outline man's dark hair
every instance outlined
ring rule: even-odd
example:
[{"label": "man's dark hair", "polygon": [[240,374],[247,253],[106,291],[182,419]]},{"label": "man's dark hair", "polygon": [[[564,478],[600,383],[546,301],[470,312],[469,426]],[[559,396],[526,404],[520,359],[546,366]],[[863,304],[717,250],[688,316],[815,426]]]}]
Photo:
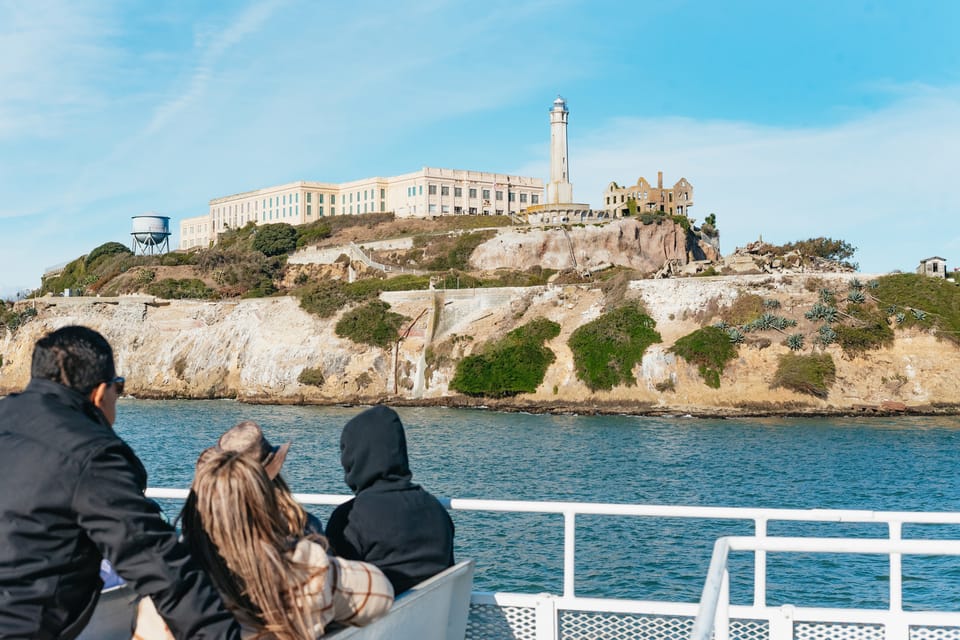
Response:
[{"label": "man's dark hair", "polygon": [[99,333],[87,327],[81,326],[67,326],[52,332],[37,341],[33,352],[31,372],[32,377],[51,380],[87,395],[101,383],[110,381],[115,375],[115,367],[112,348],[105,338]]}]

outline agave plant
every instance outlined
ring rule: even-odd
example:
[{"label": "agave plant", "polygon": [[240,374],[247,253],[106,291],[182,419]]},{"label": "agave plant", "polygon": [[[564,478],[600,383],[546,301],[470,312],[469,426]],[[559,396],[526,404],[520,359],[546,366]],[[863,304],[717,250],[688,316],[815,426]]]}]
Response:
[{"label": "agave plant", "polygon": [[834,296],[831,290],[827,288],[822,288],[818,290],[819,301],[826,304],[830,302]]},{"label": "agave plant", "polygon": [[734,344],[741,344],[745,341],[745,337],[743,333],[735,327],[727,329],[727,332],[730,342]]},{"label": "agave plant", "polygon": [[837,310],[832,306],[818,302],[813,305],[810,310],[805,313],[805,317],[811,320],[824,320],[831,324],[837,320]]},{"label": "agave plant", "polygon": [[763,306],[768,309],[779,309],[781,306],[781,302],[776,299],[763,299]]},{"label": "agave plant", "polygon": [[925,311],[918,309],[911,309],[912,313],[916,320],[921,321],[925,320],[927,315]]},{"label": "agave plant", "polygon": [[836,342],[838,338],[838,334],[828,325],[822,325],[818,331],[818,342],[825,346]]},{"label": "agave plant", "polygon": [[729,327],[729,325],[723,320],[719,320],[719,321],[713,324],[712,326],[723,331],[727,331]]},{"label": "agave plant", "polygon": [[897,305],[893,304],[891,304],[886,308],[886,312],[888,316],[891,316],[897,314],[898,309]]},{"label": "agave plant", "polygon": [[876,279],[871,279],[867,284],[870,289],[874,290],[878,288],[880,284],[878,280]]},{"label": "agave plant", "polygon": [[902,324],[906,320],[906,316],[905,313],[901,312],[897,312],[895,316],[895,319],[898,324]]},{"label": "agave plant", "polygon": [[857,278],[853,278],[847,283],[851,291],[861,291],[864,287],[864,283]]},{"label": "agave plant", "polygon": [[858,288],[859,289],[854,289],[849,292],[847,298],[848,301],[855,304],[862,304],[866,301],[866,297],[862,290]]},{"label": "agave plant", "polygon": [[793,351],[798,351],[803,349],[804,343],[804,337],[801,333],[796,333],[788,336],[785,341],[786,346]]}]

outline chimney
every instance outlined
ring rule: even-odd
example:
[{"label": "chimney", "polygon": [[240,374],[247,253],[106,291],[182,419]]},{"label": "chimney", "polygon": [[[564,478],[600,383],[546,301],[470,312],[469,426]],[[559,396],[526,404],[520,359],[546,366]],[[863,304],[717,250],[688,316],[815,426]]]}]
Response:
[{"label": "chimney", "polygon": [[662,189],[663,187],[663,173],[662,171],[658,171],[658,189]]}]

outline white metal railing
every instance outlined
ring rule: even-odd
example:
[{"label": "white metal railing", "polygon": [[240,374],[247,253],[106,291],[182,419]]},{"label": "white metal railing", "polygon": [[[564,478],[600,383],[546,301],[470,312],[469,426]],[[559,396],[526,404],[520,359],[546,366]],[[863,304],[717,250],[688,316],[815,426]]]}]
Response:
[{"label": "white metal railing", "polygon": [[[496,500],[440,499],[450,510],[562,515],[564,519],[564,546],[562,595],[473,592],[472,604],[476,606],[529,609],[536,626],[535,633],[476,637],[531,638],[566,638],[557,628],[561,612],[609,612],[639,616],[667,616],[684,618],[691,622],[698,613],[698,603],[588,598],[577,597],[575,591],[576,519],[577,515],[736,521],[753,522],[754,537],[722,537],[716,545],[725,545],[721,554],[715,549],[700,605],[715,599],[711,611],[724,610],[737,613],[739,618],[758,618],[769,614],[766,599],[767,570],[766,555],[768,551],[809,551],[821,544],[826,548],[862,553],[882,553],[890,555],[890,612],[902,614],[901,556],[905,553],[924,553],[960,555],[960,541],[901,540],[903,524],[960,525],[960,512],[906,512],[855,510],[749,508]],[[887,524],[888,538],[829,539],[825,542],[807,542],[824,539],[767,537],[769,522],[866,523]],[[726,555],[729,550],[750,550],[754,555],[753,606],[729,606],[729,588],[726,576]],[[812,615],[831,615],[823,619],[857,620],[880,624],[891,623],[889,612],[856,609],[858,616],[843,615],[842,610],[809,609]],[[349,495],[327,494],[294,494],[302,504],[336,505],[350,499]],[[960,613],[936,615],[927,611],[927,621],[957,628],[957,633],[948,637],[960,639]],[[187,490],[154,488],[147,491],[148,497],[181,500],[186,498]],[[782,620],[770,620],[770,637],[782,638]],[[715,615],[711,614],[699,623],[698,634],[705,624],[711,627]],[[672,633],[669,638],[690,637],[690,628],[684,627],[681,633]],[[718,631],[717,640],[728,640]],[[788,605],[778,611],[794,611]],[[721,563],[721,569],[714,569],[714,563]],[[920,615],[910,611],[905,617]],[[724,607],[718,607],[719,602],[728,602]],[[789,544],[797,548],[781,548]]]},{"label": "white metal railing", "polygon": [[[860,620],[884,624],[886,640],[907,640],[910,624],[929,626],[960,626],[960,606],[956,612],[904,612],[902,608],[902,583],[901,560],[903,555],[960,556],[960,540],[924,540],[792,537],[746,537],[730,536],[719,538],[715,544],[698,611],[691,635],[691,640],[727,640],[730,636],[730,614],[728,557],[730,551],[857,554],[875,554],[888,555],[890,559],[889,608],[885,611],[872,611],[865,617],[861,614]],[[792,629],[784,629],[785,624],[803,618],[802,611],[791,606],[773,611],[771,617],[771,638],[793,638]],[[821,622],[830,621],[845,622],[846,616],[838,615],[832,616],[824,610],[811,608],[815,613],[809,617]],[[754,607],[765,607],[765,602],[759,602]]]}]

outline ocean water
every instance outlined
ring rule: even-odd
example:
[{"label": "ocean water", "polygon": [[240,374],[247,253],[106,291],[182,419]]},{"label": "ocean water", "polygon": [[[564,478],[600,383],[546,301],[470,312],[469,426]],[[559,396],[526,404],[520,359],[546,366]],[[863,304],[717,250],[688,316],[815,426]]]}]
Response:
[{"label": "ocean water", "polygon": [[[933,511],[960,511],[960,475],[956,471],[960,441],[960,417],[756,419],[731,420],[621,416],[555,416],[437,408],[398,408],[406,428],[414,480],[440,497],[577,501],[708,506]],[[293,442],[283,472],[294,491],[348,494],[339,463],[339,435],[343,424],[361,409],[246,405],[231,401],[143,401],[123,399],[116,428],[145,462],[152,487],[188,487],[198,454],[228,428],[244,418],[259,422],[273,443]],[[578,516],[577,522],[576,595],[697,602],[714,540],[721,535],[752,535],[750,522]],[[454,511],[458,557],[477,560],[476,590],[562,593],[562,517]],[[888,585],[886,556],[768,555],[768,604],[886,607]],[[960,599],[960,560],[908,556],[903,559],[905,609],[936,609]],[[884,537],[887,530],[879,525],[771,523],[770,535],[802,535]],[[737,554],[731,558],[732,602],[748,604],[752,594],[752,554]],[[905,527],[904,537],[960,538],[960,527]],[[331,508],[312,509],[325,522]],[[163,504],[173,516],[179,505]]]}]

